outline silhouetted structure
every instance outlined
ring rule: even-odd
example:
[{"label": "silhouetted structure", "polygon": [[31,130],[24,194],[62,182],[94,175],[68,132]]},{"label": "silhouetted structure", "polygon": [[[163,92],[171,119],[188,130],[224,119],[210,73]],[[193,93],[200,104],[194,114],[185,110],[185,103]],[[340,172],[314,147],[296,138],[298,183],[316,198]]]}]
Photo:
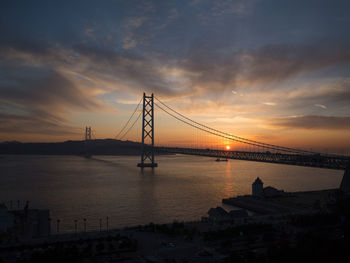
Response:
[{"label": "silhouetted structure", "polygon": [[221,207],[217,206],[219,207],[213,208],[212,208],[208,211],[209,221],[214,224],[216,224],[224,222],[228,220],[229,216],[227,212]]},{"label": "silhouetted structure", "polygon": [[86,158],[91,158],[92,156],[92,155],[89,148],[89,141],[91,141],[92,134],[91,129],[91,127],[86,126],[85,129],[85,138],[84,149],[83,156]]},{"label": "silhouetted structure", "polygon": [[244,218],[249,216],[247,211],[244,209],[238,209],[236,210],[231,210],[229,213],[229,215],[231,219]]},{"label": "silhouetted structure", "polygon": [[50,234],[50,220],[49,222],[50,215],[50,211],[41,209],[29,209],[29,204],[28,201],[23,209],[13,210],[8,210],[4,204],[0,204],[0,233],[3,232],[11,233],[17,237],[24,238],[33,238],[47,236]]},{"label": "silhouetted structure", "polygon": [[91,140],[91,127],[87,127],[86,125],[85,130],[85,141],[87,141]]},{"label": "silhouetted structure", "polygon": [[141,161],[138,165],[138,167],[157,167],[157,163],[155,163],[154,152],[154,99],[153,92],[151,96],[147,96],[144,92],[143,97],[143,103],[142,126],[142,146]]},{"label": "silhouetted structure", "polygon": [[86,125],[85,132],[85,141],[91,140],[91,136],[92,138],[91,133],[91,127],[87,127]]},{"label": "silhouetted structure", "polygon": [[270,186],[266,186],[268,187],[263,188],[263,196],[266,197],[275,197],[282,196],[286,194],[283,190],[280,190]]},{"label": "silhouetted structure", "polygon": [[340,188],[344,194],[345,193],[346,195],[350,195],[350,162],[345,170],[341,183]]},{"label": "silhouetted structure", "polygon": [[262,180],[258,177],[257,178],[252,185],[252,195],[255,196],[263,196],[263,184]]}]

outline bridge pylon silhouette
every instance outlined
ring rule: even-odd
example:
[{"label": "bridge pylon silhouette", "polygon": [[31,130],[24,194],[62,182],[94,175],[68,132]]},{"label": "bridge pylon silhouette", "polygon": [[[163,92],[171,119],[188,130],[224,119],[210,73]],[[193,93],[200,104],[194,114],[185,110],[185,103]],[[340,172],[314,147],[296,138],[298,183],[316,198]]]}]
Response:
[{"label": "bridge pylon silhouette", "polygon": [[154,97],[153,93],[148,97],[144,92],[143,96],[143,100],[142,121],[142,145],[141,162],[137,166],[142,168],[147,167],[153,167],[151,168],[157,167],[157,163],[155,163],[154,150]]},{"label": "bridge pylon silhouette", "polygon": [[91,151],[90,142],[92,139],[92,130],[90,126],[86,126],[85,128],[84,141],[84,148],[82,154],[85,158],[91,158],[92,156]]},{"label": "bridge pylon silhouette", "polygon": [[92,136],[91,137],[92,132],[91,131],[91,127],[86,126],[85,129],[85,141],[87,141],[91,140]]}]

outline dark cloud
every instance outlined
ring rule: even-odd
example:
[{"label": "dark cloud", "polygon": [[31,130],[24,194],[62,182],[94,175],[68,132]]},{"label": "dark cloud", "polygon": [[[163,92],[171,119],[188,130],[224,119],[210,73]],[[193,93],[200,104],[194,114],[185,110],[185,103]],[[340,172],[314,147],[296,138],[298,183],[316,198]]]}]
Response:
[{"label": "dark cloud", "polygon": [[[204,93],[216,93],[221,90],[232,89],[243,86],[250,85],[260,89],[269,89],[269,84],[276,84],[304,74],[316,72],[325,68],[350,64],[350,47],[346,45],[339,46],[313,45],[268,45],[257,49],[233,51],[212,50],[210,45],[196,43],[182,59],[175,59],[165,54],[158,56],[147,56],[129,52],[125,52],[83,44],[75,45],[71,48],[64,48],[53,46],[42,47],[41,43],[37,48],[33,42],[27,46],[25,41],[24,43],[12,45],[0,44],[0,55],[9,60],[13,59],[22,60],[23,64],[27,59],[32,63],[42,63],[48,68],[67,67],[72,71],[81,75],[107,81],[135,92],[145,91],[152,92],[165,96],[177,96]],[[177,70],[182,72],[175,77],[170,74],[170,70]]]},{"label": "dark cloud", "polygon": [[212,15],[216,16],[231,15],[236,15],[240,16],[245,15],[252,13],[254,6],[258,1],[259,0],[215,0],[217,1],[213,1],[213,6],[212,4],[211,11]]},{"label": "dark cloud", "polygon": [[349,107],[350,101],[350,81],[342,78],[334,78],[336,79],[310,81],[307,85],[302,85],[297,88],[290,91],[274,93],[274,101],[276,101],[280,110],[283,109],[287,109],[294,112],[294,114],[300,113],[301,114],[312,111],[313,112],[317,109],[315,106],[324,110],[330,111],[334,114],[343,114],[345,108]]},{"label": "dark cloud", "polygon": [[171,96],[177,95],[178,92],[182,90],[176,82],[170,80],[160,71],[160,67],[166,65],[167,61],[161,61],[154,59],[147,58],[144,56],[128,52],[121,52],[106,48],[102,48],[85,44],[77,44],[70,48],[63,48],[59,46],[45,45],[41,43],[35,46],[35,42],[29,42],[20,40],[19,43],[6,42],[0,43],[0,57],[10,62],[22,65],[34,66],[38,64],[43,67],[54,69],[60,67],[67,68],[73,72],[90,78],[92,77],[115,84],[115,87],[122,86],[127,89],[138,92],[143,91],[154,92],[160,95]]},{"label": "dark cloud", "polygon": [[214,93],[221,89],[233,88],[241,86],[254,85],[262,89],[268,89],[272,87],[264,84],[280,83],[294,77],[304,74],[316,72],[325,68],[336,66],[343,66],[350,63],[350,46],[289,45],[268,45],[258,49],[252,50],[242,50],[230,53],[224,52],[210,52],[204,47],[189,52],[189,57],[179,64],[192,73],[191,84],[206,87],[209,83],[211,89],[217,83]]},{"label": "dark cloud", "polygon": [[95,109],[99,107],[98,103],[93,100],[71,81],[58,72],[45,68],[17,67],[13,66],[1,71],[0,76],[0,103],[7,106],[0,111],[0,121],[2,123],[0,131],[7,132],[19,132],[49,134],[75,134],[77,129],[70,125],[66,115],[76,109],[82,110]]},{"label": "dark cloud", "polygon": [[1,87],[0,92],[0,97],[11,102],[43,109],[47,108],[65,106],[73,108],[77,108],[88,109],[94,107],[98,107],[97,103],[86,95],[83,90],[78,87],[71,81],[60,73],[54,70],[45,68],[15,67],[11,67],[7,70],[2,71],[0,83]]},{"label": "dark cloud", "polygon": [[4,132],[16,131],[31,132],[35,133],[40,130],[42,134],[50,134],[75,133],[75,128],[71,126],[67,117],[75,110],[84,111],[98,110],[105,108],[95,94],[94,89],[99,89],[103,92],[110,92],[111,87],[102,87],[106,83],[118,90],[121,87],[132,92],[148,91],[161,95],[171,96],[175,93],[171,88],[171,84],[159,71],[158,67],[150,60],[140,56],[124,52],[118,52],[80,44],[70,49],[64,49],[58,46],[43,45],[43,43],[36,45],[34,41],[27,45],[27,40],[20,43],[1,42],[0,47],[0,70],[0,103],[8,106],[0,110],[0,120],[3,124],[0,130]]},{"label": "dark cloud", "polygon": [[319,94],[310,95],[310,99],[311,99],[316,102],[329,102],[333,104],[340,105],[349,105],[350,103],[350,81],[348,80],[346,81],[339,81],[335,83],[331,84],[328,85],[328,90]]},{"label": "dark cloud", "polygon": [[[77,44],[70,48],[41,43],[36,46],[35,42],[22,41],[17,42],[0,42],[1,71],[0,76],[0,93],[1,101],[11,103],[13,110],[21,104],[26,115],[28,128],[46,122],[48,130],[55,130],[53,123],[60,123],[61,127],[69,127],[67,117],[73,110],[95,110],[101,107],[102,102],[97,99],[92,91],[97,86],[104,92],[111,92],[121,88],[131,93],[152,92],[164,97],[207,95],[219,94],[228,89],[234,89],[241,86],[252,85],[258,89],[268,89],[270,83],[280,83],[289,79],[303,74],[315,72],[328,67],[337,66],[343,66],[350,62],[350,52],[348,46],[278,45],[269,45],[257,49],[233,51],[211,50],[205,45],[194,46],[186,57],[179,59],[175,59],[165,54],[157,56],[144,55],[83,44]],[[338,93],[333,94],[334,100],[347,100],[348,94]],[[11,123],[21,122],[15,117]],[[3,110],[2,119],[5,114],[12,115]],[[314,103],[321,103],[316,98]],[[298,119],[293,119],[296,125]]]},{"label": "dark cloud", "polygon": [[171,83],[159,70],[159,62],[148,59],[146,57],[126,52],[118,52],[108,49],[104,49],[83,45],[76,45],[73,49],[79,57],[81,59],[87,63],[85,68],[81,73],[85,75],[95,76],[115,83],[116,87],[120,85],[138,92],[146,91],[168,96],[176,95],[176,90],[174,90],[174,83]]},{"label": "dark cloud", "polygon": [[350,62],[350,46],[345,46],[341,47],[337,46],[307,45],[269,45],[263,47],[260,49],[251,53],[245,53],[246,59],[244,68],[246,71],[245,75],[248,80],[252,80],[252,82],[260,82],[283,81],[289,78],[297,75],[316,71],[328,67],[336,65],[342,65]]},{"label": "dark cloud", "polygon": [[80,129],[72,125],[68,125],[64,122],[52,120],[51,116],[46,116],[43,113],[35,115],[17,115],[9,113],[10,114],[0,114],[0,132],[16,134],[20,133],[23,134],[34,134],[59,136],[66,135],[77,135],[82,134]]},{"label": "dark cloud", "polygon": [[350,129],[350,116],[341,117],[343,116],[309,116],[303,116],[283,118],[277,118],[270,121],[270,125],[277,127],[290,128],[302,129],[315,130],[319,129],[326,130],[345,130]]}]

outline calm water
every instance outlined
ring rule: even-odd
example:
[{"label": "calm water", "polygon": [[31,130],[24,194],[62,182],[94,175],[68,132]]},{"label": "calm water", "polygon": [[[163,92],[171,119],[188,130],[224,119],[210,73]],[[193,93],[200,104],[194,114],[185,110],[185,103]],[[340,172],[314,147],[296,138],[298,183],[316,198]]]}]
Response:
[{"label": "calm water", "polygon": [[64,231],[74,231],[74,219],[78,220],[79,230],[83,227],[83,218],[87,218],[87,229],[99,229],[99,219],[102,218],[105,226],[106,216],[110,218],[109,222],[110,228],[142,224],[153,222],[158,223],[171,222],[175,220],[196,220],[205,215],[209,208],[220,205],[222,198],[251,193],[251,184],[258,175],[262,179],[265,186],[269,185],[288,191],[318,190],[338,187],[342,177],[343,171],[300,167],[233,160],[226,162],[215,162],[213,158],[178,155],[174,156],[162,156],[157,158],[159,168],[141,170],[136,167],[140,157],[110,156],[99,156],[89,159],[72,156],[5,156],[0,159],[0,200],[9,204],[9,200],[29,200],[31,208],[50,208],[52,220],[61,219],[60,228]]}]

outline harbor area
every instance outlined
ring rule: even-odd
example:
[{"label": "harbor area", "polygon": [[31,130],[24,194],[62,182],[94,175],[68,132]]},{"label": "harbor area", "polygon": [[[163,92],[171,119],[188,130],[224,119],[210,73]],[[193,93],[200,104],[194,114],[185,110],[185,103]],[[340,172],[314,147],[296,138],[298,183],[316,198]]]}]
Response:
[{"label": "harbor area", "polygon": [[[203,220],[192,222],[176,222],[165,224],[150,224],[105,231],[85,232],[61,234],[52,234],[46,224],[41,225],[49,232],[38,232],[36,227],[31,240],[26,233],[23,239],[13,239],[12,235],[17,234],[22,235],[28,231],[18,231],[12,226],[0,235],[0,262],[10,263],[51,262],[75,262],[94,263],[117,262],[220,262],[224,263],[237,262],[349,262],[350,256],[346,253],[350,248],[350,214],[349,169],[345,173],[339,189],[290,193],[268,186],[264,188],[262,180],[258,178],[252,183],[252,195],[223,199],[224,207],[210,208]],[[26,205],[23,211],[7,211],[3,208],[7,216],[12,216],[22,222],[28,222],[25,229],[42,219],[41,216],[29,220],[33,211]],[[8,217],[8,224],[14,218]],[[43,212],[43,217],[46,218],[48,214]],[[16,230],[12,234],[11,229]]]},{"label": "harbor area", "polygon": [[257,197],[253,195],[238,196],[238,197],[223,199],[222,202],[224,204],[233,206],[248,210],[256,214],[264,215],[273,214],[278,214],[301,213],[320,211],[327,209],[327,204],[334,203],[339,190],[340,189],[330,189],[328,190],[310,191],[285,193],[284,195],[269,197]]}]

